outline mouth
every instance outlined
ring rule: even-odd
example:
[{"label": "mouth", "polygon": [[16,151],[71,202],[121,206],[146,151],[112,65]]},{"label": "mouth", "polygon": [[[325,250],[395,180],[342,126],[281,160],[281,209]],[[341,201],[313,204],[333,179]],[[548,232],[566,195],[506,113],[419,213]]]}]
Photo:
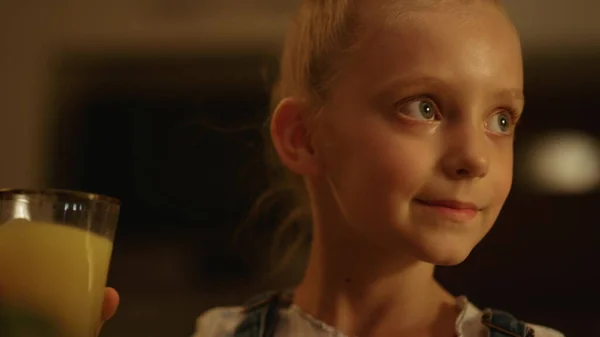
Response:
[{"label": "mouth", "polygon": [[443,217],[455,222],[466,222],[475,218],[482,209],[473,203],[454,200],[429,200],[415,199],[416,204],[434,212]]}]

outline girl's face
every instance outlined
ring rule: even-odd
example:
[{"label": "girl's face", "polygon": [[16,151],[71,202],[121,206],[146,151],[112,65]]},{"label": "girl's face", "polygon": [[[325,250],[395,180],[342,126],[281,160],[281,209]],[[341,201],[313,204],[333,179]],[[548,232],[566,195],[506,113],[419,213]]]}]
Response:
[{"label": "girl's face", "polygon": [[344,65],[334,85],[329,102],[318,116],[313,146],[321,169],[312,183],[321,184],[320,190],[333,196],[346,224],[373,243],[391,252],[408,252],[419,259],[439,265],[450,265],[462,262],[493,225],[510,191],[512,178],[514,127],[524,106],[521,50],[517,33],[503,13],[491,3],[484,1],[448,9],[440,8],[414,9],[398,20],[381,24],[386,18],[371,15],[362,19],[365,26],[359,47]]}]

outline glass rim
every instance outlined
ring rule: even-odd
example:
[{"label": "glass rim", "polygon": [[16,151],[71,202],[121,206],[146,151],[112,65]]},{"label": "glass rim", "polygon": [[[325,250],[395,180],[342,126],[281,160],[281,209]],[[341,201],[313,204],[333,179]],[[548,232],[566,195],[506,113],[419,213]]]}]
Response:
[{"label": "glass rim", "polygon": [[119,199],[112,197],[100,194],[64,189],[38,189],[16,188],[0,188],[0,200],[6,199],[5,196],[14,195],[22,195],[33,196],[37,195],[42,196],[53,196],[74,197],[83,200],[104,202],[120,206],[121,202]]}]

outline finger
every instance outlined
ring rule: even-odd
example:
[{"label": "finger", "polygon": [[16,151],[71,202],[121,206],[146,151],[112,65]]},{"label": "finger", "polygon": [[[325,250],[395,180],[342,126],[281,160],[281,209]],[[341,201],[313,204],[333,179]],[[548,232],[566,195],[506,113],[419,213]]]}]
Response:
[{"label": "finger", "polygon": [[120,299],[118,294],[114,288],[106,288],[105,291],[102,311],[101,316],[101,320],[96,331],[96,335],[99,335],[101,329],[105,321],[113,317],[116,312]]},{"label": "finger", "polygon": [[120,300],[119,294],[117,292],[114,288],[106,288],[105,291],[103,306],[101,318],[102,321],[106,321],[114,316],[117,310]]}]

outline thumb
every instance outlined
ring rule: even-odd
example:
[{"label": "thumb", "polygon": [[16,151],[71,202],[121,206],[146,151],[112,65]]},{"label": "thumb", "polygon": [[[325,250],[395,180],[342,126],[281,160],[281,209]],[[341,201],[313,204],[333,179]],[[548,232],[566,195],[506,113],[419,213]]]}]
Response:
[{"label": "thumb", "polygon": [[120,302],[120,298],[118,292],[113,288],[106,288],[105,291],[104,299],[101,318],[102,321],[106,321],[114,316],[117,310],[118,306]]},{"label": "thumb", "polygon": [[120,300],[119,294],[117,292],[114,288],[106,288],[105,291],[100,323],[97,329],[97,335],[99,333],[105,321],[106,321],[114,316],[117,310]]}]

